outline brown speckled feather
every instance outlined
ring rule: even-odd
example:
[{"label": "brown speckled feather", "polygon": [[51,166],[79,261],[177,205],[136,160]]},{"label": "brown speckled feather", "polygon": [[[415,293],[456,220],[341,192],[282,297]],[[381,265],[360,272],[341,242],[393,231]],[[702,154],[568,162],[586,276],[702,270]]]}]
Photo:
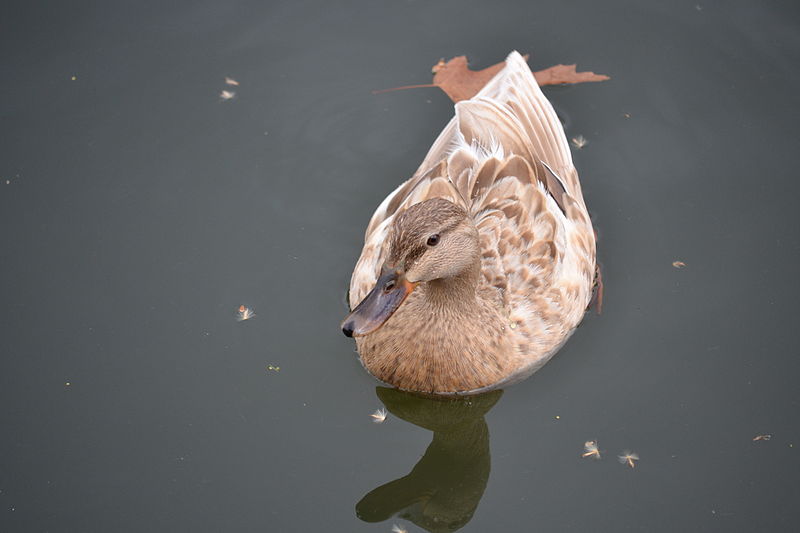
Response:
[{"label": "brown speckled feather", "polygon": [[[483,319],[494,322],[503,337],[493,344],[487,339],[474,339],[474,345],[485,351],[496,350],[491,356],[492,363],[456,354],[427,356],[414,360],[395,356],[381,359],[368,337],[358,341],[364,364],[377,377],[402,388],[440,392],[458,392],[483,390],[524,377],[539,368],[565,341],[581,319],[591,298],[595,268],[595,246],[594,235],[564,132],[554,110],[540,90],[523,58],[515,51],[506,60],[506,66],[474,98],[455,104],[455,116],[443,130],[414,176],[389,195],[377,209],[367,229],[364,248],[352,276],[349,301],[355,306],[372,289],[387,255],[387,243],[395,217],[413,205],[431,198],[444,198],[465,208],[478,230],[481,253],[480,295],[492,306]],[[410,323],[417,319],[409,313],[421,304],[414,294],[387,323],[389,331],[402,331],[404,320]],[[442,322],[440,329],[453,337],[475,335],[458,330],[459,315],[427,319]],[[416,353],[399,340],[395,352]],[[428,346],[437,345],[435,339],[422,339]],[[446,344],[439,351],[449,351]]]}]

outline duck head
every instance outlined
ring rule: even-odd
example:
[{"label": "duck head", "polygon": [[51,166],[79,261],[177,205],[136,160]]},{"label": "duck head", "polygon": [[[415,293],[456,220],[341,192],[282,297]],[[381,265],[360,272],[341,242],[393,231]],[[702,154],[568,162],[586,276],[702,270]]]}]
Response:
[{"label": "duck head", "polygon": [[342,332],[349,337],[366,335],[380,328],[397,310],[409,295],[419,284],[458,277],[479,263],[480,251],[477,229],[465,210],[451,201],[441,198],[433,198],[409,207],[395,218],[388,237],[389,253],[374,287],[345,319],[342,324]]}]

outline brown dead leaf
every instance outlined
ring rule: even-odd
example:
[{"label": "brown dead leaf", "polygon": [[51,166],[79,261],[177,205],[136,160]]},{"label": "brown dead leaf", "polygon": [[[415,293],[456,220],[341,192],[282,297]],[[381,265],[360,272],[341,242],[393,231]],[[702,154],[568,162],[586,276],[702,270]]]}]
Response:
[{"label": "brown dead leaf", "polygon": [[751,440],[756,441],[769,441],[773,435],[769,434],[763,434],[761,435],[757,435]]},{"label": "brown dead leaf", "polygon": [[[434,75],[433,83],[429,84],[410,85],[381,90],[373,91],[374,94],[414,88],[437,87],[443,90],[454,103],[474,97],[505,65],[505,60],[484,69],[476,71],[469,69],[466,56],[457,56],[446,62],[442,59],[431,69]],[[608,76],[596,74],[592,72],[576,72],[576,65],[558,65],[533,73],[540,86],[604,81],[610,79]],[[529,56],[525,55],[526,61]]]},{"label": "brown dead leaf", "polygon": [[450,98],[454,102],[469,99],[480,91],[505,65],[505,61],[501,62],[479,71],[469,70],[466,56],[457,56],[445,63],[442,59],[432,70],[434,74],[433,84],[441,88]]},{"label": "brown dead leaf", "polygon": [[566,65],[559,64],[540,71],[533,72],[539,86],[550,85],[569,84],[589,82],[597,82],[609,80],[611,78],[606,75],[596,74],[590,71],[580,72],[576,72],[576,64]]},{"label": "brown dead leaf", "polygon": [[686,265],[686,263],[682,261],[678,260],[672,262],[672,266],[675,268],[680,269],[685,267]]},{"label": "brown dead leaf", "polygon": [[[602,311],[604,291],[604,285],[602,277],[602,272],[599,262],[596,266],[595,278],[592,297],[587,307],[587,311],[593,307],[595,308],[597,315],[601,315]],[[597,236],[595,231],[595,237],[597,241]]]}]

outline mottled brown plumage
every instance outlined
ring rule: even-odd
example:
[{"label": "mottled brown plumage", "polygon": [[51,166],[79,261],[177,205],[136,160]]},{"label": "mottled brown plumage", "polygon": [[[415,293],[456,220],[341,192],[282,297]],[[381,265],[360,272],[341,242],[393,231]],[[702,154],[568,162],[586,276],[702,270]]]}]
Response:
[{"label": "mottled brown plumage", "polygon": [[355,335],[362,363],[376,378],[402,389],[436,393],[464,393],[490,389],[523,378],[540,368],[562,345],[580,321],[591,298],[595,267],[595,239],[563,128],[521,56],[515,52],[508,57],[506,65],[474,98],[455,104],[456,115],[440,135],[415,175],[385,199],[373,216],[366,233],[365,245],[350,282],[350,302],[365,302],[345,320],[345,331]]}]

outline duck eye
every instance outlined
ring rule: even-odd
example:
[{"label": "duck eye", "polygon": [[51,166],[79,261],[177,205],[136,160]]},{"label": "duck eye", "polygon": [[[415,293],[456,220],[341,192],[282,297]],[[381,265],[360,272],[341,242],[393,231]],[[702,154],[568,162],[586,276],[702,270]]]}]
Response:
[{"label": "duck eye", "polygon": [[427,245],[429,246],[433,246],[437,245],[440,239],[440,238],[439,234],[434,234],[430,236],[429,236],[427,240]]},{"label": "duck eye", "polygon": [[395,280],[389,280],[384,286],[383,290],[385,291],[383,292],[389,292],[394,288],[396,283]]}]

